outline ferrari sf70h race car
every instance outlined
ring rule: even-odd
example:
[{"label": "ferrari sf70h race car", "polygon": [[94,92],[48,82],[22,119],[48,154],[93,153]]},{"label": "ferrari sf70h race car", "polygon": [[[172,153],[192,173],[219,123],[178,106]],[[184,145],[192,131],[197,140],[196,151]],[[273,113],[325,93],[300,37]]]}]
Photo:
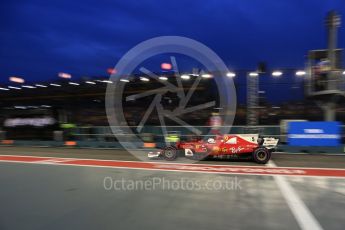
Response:
[{"label": "ferrari sf70h race car", "polygon": [[174,145],[168,146],[157,152],[150,152],[148,155],[149,158],[163,158],[169,161],[175,160],[179,156],[184,156],[196,160],[200,160],[207,157],[236,159],[240,158],[249,159],[253,159],[256,163],[264,164],[268,162],[271,156],[271,154],[275,149],[278,143],[278,139],[270,137],[261,138],[258,134],[228,134],[224,135],[218,135],[203,141],[202,139],[190,141],[185,141],[178,142]]}]

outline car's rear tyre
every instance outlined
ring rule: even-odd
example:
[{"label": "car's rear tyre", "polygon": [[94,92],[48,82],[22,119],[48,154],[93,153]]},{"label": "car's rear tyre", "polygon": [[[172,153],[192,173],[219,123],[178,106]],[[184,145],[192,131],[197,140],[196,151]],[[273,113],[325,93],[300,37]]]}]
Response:
[{"label": "car's rear tyre", "polygon": [[253,153],[253,160],[257,163],[261,164],[265,164],[269,161],[271,157],[271,153],[268,149],[264,148],[257,148]]},{"label": "car's rear tyre", "polygon": [[171,146],[164,148],[164,149],[162,153],[163,158],[166,160],[171,161],[175,160],[178,156],[178,152],[176,148],[172,146]]}]

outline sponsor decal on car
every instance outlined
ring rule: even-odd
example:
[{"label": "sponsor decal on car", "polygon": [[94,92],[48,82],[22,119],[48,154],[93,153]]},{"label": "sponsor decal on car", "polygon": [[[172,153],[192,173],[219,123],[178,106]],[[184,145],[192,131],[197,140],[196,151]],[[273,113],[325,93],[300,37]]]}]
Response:
[{"label": "sponsor decal on car", "polygon": [[238,153],[242,151],[243,150],[245,149],[243,147],[239,147],[235,148],[237,147],[233,147],[229,149],[232,153]]}]

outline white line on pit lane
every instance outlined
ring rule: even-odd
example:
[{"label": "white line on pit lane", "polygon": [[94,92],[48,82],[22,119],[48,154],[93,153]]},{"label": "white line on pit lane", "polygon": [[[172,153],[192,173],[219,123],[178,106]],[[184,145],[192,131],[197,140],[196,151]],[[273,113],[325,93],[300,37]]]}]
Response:
[{"label": "white line on pit lane", "polygon": [[[273,175],[274,179],[286,201],[295,218],[299,225],[302,230],[323,230],[322,226],[320,224],[316,219],[297,193],[289,183],[283,176],[277,175]],[[276,167],[275,163],[271,160],[270,161],[267,165],[268,166],[272,167]]]},{"label": "white line on pit lane", "polygon": [[345,158],[345,153],[314,153],[298,152],[274,152],[274,154],[278,154],[279,156],[279,154],[292,155],[308,155],[325,156],[344,156]]}]

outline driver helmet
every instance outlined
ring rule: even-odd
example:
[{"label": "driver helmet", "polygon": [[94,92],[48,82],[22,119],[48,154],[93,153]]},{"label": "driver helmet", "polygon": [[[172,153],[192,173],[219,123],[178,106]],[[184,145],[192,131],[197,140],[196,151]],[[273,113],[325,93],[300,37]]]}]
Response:
[{"label": "driver helmet", "polygon": [[208,143],[213,144],[215,143],[215,139],[213,138],[209,138],[207,141]]}]

